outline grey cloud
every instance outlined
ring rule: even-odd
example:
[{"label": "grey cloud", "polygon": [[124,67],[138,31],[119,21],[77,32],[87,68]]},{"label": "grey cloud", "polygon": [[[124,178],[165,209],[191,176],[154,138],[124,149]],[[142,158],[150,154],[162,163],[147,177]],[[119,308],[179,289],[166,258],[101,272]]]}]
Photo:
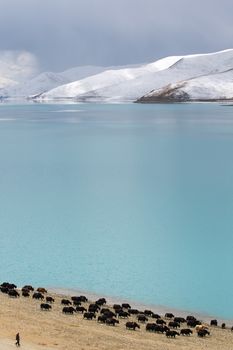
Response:
[{"label": "grey cloud", "polygon": [[35,76],[38,72],[38,64],[37,59],[34,55],[29,52],[23,51],[12,51],[8,50],[6,51],[0,51],[0,76],[11,80],[20,81]]},{"label": "grey cloud", "polygon": [[169,55],[216,51],[232,47],[232,23],[233,3],[229,0],[224,0],[217,2],[210,0],[198,0],[194,1],[182,0],[133,0],[47,0],[10,0],[1,3],[0,14],[0,50],[25,50],[31,52],[37,56],[41,64],[41,69],[60,70],[73,66],[88,64],[112,65],[153,61],[158,58]]}]

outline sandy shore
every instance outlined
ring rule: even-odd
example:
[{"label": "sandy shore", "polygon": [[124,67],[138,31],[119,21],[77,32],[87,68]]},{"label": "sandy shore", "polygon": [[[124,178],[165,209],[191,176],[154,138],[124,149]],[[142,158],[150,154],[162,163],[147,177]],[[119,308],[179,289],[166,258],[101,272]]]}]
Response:
[{"label": "sandy shore", "polygon": [[[0,293],[0,350],[9,350],[15,348],[15,335],[18,331],[21,336],[21,348],[28,350],[37,350],[42,349],[49,350],[54,349],[69,350],[78,349],[83,350],[90,349],[109,350],[132,349],[149,350],[188,349],[195,350],[205,349],[218,350],[228,350],[233,349],[233,333],[229,328],[224,330],[218,327],[209,327],[211,335],[203,339],[194,334],[189,337],[178,336],[174,339],[169,339],[165,335],[146,332],[144,324],[140,324],[140,330],[134,331],[126,330],[125,326],[126,320],[120,320],[120,324],[115,327],[107,326],[103,324],[98,324],[95,319],[92,321],[84,320],[82,314],[68,315],[62,314],[62,310],[61,299],[65,296],[60,294],[47,293],[55,298],[55,302],[52,306],[52,311],[40,311],[40,301],[29,298],[11,298],[7,295]],[[136,320],[135,317],[130,317],[130,320]]]},{"label": "sandy shore", "polygon": [[158,314],[163,315],[168,312],[172,312],[174,314],[185,318],[187,315],[191,315],[195,316],[199,320],[201,320],[206,323],[210,323],[210,320],[214,319],[218,319],[219,324],[223,323],[223,322],[229,325],[233,326],[233,319],[225,319],[218,315],[209,315],[202,312],[196,312],[192,310],[188,310],[180,309],[163,305],[156,305],[152,304],[144,303],[138,301],[112,296],[100,294],[84,290],[76,289],[49,287],[49,291],[54,294],[66,295],[68,297],[75,295],[86,295],[89,300],[96,300],[102,297],[105,297],[109,304],[121,304],[122,301],[127,302],[134,308],[141,310],[149,309]]}]

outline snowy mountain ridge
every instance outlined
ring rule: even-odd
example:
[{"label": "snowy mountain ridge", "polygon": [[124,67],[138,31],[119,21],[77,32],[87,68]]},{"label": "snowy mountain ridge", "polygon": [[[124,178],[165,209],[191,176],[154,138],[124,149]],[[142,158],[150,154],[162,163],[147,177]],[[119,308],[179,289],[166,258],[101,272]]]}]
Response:
[{"label": "snowy mountain ridge", "polygon": [[230,69],[223,72],[216,73],[199,77],[176,83],[170,84],[160,89],[155,90],[147,94],[140,98],[137,102],[150,102],[148,103],[157,102],[175,102],[198,101],[206,101],[229,100],[233,100],[233,69]]},{"label": "snowy mountain ridge", "polygon": [[72,99],[76,101],[87,102],[97,101],[98,102],[122,102],[126,101],[135,102],[181,101],[198,100],[208,100],[229,99],[233,99],[233,48],[221,51],[212,53],[181,56],[171,56],[163,58],[151,63],[146,64],[116,67],[82,66],[69,69],[60,73],[45,72],[30,80],[20,83],[0,79],[0,96],[5,97],[33,98],[39,101],[60,100]]},{"label": "snowy mountain ridge", "polygon": [[[68,84],[60,86],[40,96],[41,99],[48,100],[52,99],[75,98],[81,97],[85,94],[91,98],[98,96],[102,99],[106,94],[107,90],[112,87],[119,86],[124,83],[129,81],[133,81],[138,78],[153,74],[164,70],[170,67],[179,61],[183,56],[171,56],[159,60],[152,63],[142,65],[138,67],[127,68],[119,69],[111,69],[84,79]],[[120,99],[122,99],[122,95],[118,97],[115,95],[113,95],[113,100],[115,96]]]},{"label": "snowy mountain ridge", "polygon": [[[207,76],[211,77],[218,73],[223,73],[233,68],[233,49],[226,50],[213,53],[182,56],[176,56],[168,57],[140,67],[105,71],[99,74],[68,84],[63,85],[51,90],[39,97],[44,101],[49,100],[63,99],[70,98],[79,101],[97,101],[108,102],[131,101],[140,100],[140,97],[148,94],[148,92],[164,88],[170,84],[174,84]],[[221,77],[224,79],[227,75],[227,73]],[[216,78],[214,81],[217,82]]]},{"label": "snowy mountain ridge", "polygon": [[10,84],[5,84],[4,89],[0,89],[0,95],[8,97],[28,97],[32,95],[35,95],[43,93],[60,85],[69,83],[74,80],[81,79],[87,76],[93,75],[105,70],[105,67],[93,66],[82,66],[78,67],[75,67],[67,70],[60,73],[48,72],[44,72],[33,78],[20,83],[15,82],[14,87],[10,86]]},{"label": "snowy mountain ridge", "polygon": [[[113,66],[107,67],[86,65],[88,66],[79,66],[68,69],[59,73],[49,72],[44,72],[33,78],[20,83],[11,81],[5,78],[0,79],[0,96],[4,97],[15,98],[26,98],[39,95],[57,87],[58,86],[66,84],[94,75],[98,74],[106,70],[114,70],[122,68],[128,68],[128,66],[123,66],[117,67]],[[134,65],[135,68],[139,65]]]}]

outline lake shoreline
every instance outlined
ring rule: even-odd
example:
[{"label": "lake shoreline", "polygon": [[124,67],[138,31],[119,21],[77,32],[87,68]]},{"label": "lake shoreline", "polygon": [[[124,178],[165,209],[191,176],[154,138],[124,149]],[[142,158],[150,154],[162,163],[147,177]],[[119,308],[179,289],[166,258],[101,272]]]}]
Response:
[{"label": "lake shoreline", "polygon": [[133,307],[141,310],[150,309],[154,312],[163,315],[168,312],[171,312],[182,317],[186,317],[188,315],[192,315],[204,322],[209,323],[213,319],[218,319],[219,323],[225,323],[233,326],[233,318],[225,318],[221,316],[217,315],[211,315],[203,312],[192,310],[183,309],[165,305],[158,305],[151,303],[149,303],[133,300],[129,298],[108,295],[80,289],[76,288],[53,287],[49,286],[48,290],[55,294],[66,296],[83,295],[87,296],[88,300],[94,301],[102,297],[106,297],[107,303],[111,305],[116,304],[120,304],[124,302],[128,302]]},{"label": "lake shoreline", "polygon": [[[6,294],[0,292],[0,320],[1,324],[0,333],[0,350],[10,350],[15,348],[15,335],[19,332],[21,340],[21,347],[26,350],[38,350],[42,349],[47,350],[57,349],[62,350],[78,349],[85,350],[134,350],[137,348],[141,350],[187,350],[204,350],[208,349],[213,350],[230,350],[233,339],[233,333],[230,328],[230,323],[225,330],[220,327],[209,327],[210,334],[204,338],[197,337],[196,330],[192,328],[193,333],[189,337],[185,336],[177,336],[175,339],[166,337],[165,334],[146,331],[146,327],[145,323],[140,323],[140,328],[133,332],[125,328],[127,320],[139,322],[135,315],[131,315],[129,319],[119,319],[119,323],[114,327],[99,323],[95,320],[86,320],[81,313],[76,313],[72,315],[67,315],[62,312],[63,306],[60,301],[65,297],[70,298],[69,293],[73,294],[79,294],[77,290],[70,290],[56,289],[59,294],[54,294],[52,289],[48,289],[48,291],[44,296],[52,296],[55,300],[50,311],[42,311],[40,305],[43,301],[32,298],[32,292],[29,298],[25,298],[21,296],[18,298],[11,298]],[[188,327],[184,322],[178,330]],[[111,307],[110,303],[114,301],[109,299],[106,307]],[[155,322],[155,319],[149,317],[148,322]],[[95,301],[96,294],[91,293],[90,295]],[[87,308],[90,302],[82,304]],[[168,323],[169,319],[162,318]],[[132,304],[133,307],[138,304]]]}]

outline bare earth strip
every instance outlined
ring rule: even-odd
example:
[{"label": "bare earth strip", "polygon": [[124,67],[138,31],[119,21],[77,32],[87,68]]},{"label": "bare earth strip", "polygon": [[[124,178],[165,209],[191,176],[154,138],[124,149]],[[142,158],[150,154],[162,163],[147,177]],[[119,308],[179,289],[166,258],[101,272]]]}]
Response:
[{"label": "bare earth strip", "polygon": [[[125,326],[126,320],[120,320],[120,324],[113,327],[100,324],[95,320],[90,321],[84,320],[82,314],[68,315],[62,314],[62,309],[61,300],[65,296],[54,294],[47,294],[55,297],[55,302],[52,306],[52,311],[40,311],[40,301],[29,298],[22,297],[15,299],[1,293],[0,296],[0,350],[9,350],[15,348],[15,334],[19,331],[21,338],[21,348],[28,350],[37,350],[42,349],[49,350],[53,349],[66,350],[80,349],[81,350],[91,349],[96,350],[136,350],[134,349],[143,350],[181,350],[185,349],[196,350],[208,349],[215,350],[233,350],[233,332],[229,329],[222,330],[220,327],[209,327],[211,335],[204,338],[199,338],[195,333],[189,337],[179,336],[174,339],[167,338],[165,335],[146,332],[144,324],[140,324],[140,330],[134,331],[126,330]],[[136,317],[130,317],[130,320],[136,321]],[[154,319],[148,322],[155,322]]]}]

